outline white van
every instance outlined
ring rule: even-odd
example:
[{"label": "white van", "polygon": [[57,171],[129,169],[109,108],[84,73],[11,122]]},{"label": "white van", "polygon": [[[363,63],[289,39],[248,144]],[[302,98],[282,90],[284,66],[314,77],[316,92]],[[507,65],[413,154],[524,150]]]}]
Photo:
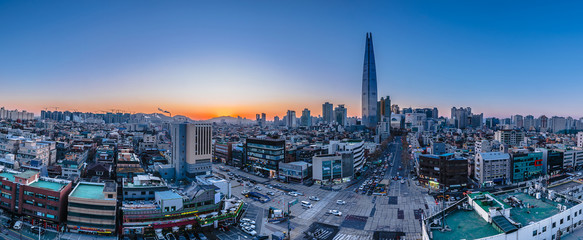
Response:
[{"label": "white van", "polygon": [[304,207],[308,208],[312,208],[312,204],[310,202],[306,201],[301,201],[301,205]]}]

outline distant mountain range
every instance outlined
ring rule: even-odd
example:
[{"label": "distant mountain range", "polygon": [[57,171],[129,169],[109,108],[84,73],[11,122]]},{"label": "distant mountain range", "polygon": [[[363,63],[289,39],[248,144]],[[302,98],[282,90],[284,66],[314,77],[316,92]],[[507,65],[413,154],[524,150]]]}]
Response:
[{"label": "distant mountain range", "polygon": [[[159,119],[162,121],[179,121],[181,122],[186,121],[203,122],[218,123],[222,123],[223,121],[228,124],[237,124],[238,122],[238,118],[229,116],[222,116],[209,119],[205,120],[193,120],[188,117],[182,115],[178,115],[171,117],[168,116],[164,114],[158,113],[152,113],[148,114],[144,113],[136,113],[135,115],[139,117],[142,116],[145,118],[155,119]],[[248,119],[241,119],[241,124],[251,124],[255,122],[254,120]]]},{"label": "distant mountain range", "polygon": [[[238,118],[229,116],[219,116],[221,117],[217,117],[206,120],[202,120],[202,121],[207,122],[218,123],[222,123],[223,121],[228,124],[237,124],[238,122]],[[242,117],[241,122],[241,124],[250,124],[255,122],[254,120],[248,119],[243,119]]]}]

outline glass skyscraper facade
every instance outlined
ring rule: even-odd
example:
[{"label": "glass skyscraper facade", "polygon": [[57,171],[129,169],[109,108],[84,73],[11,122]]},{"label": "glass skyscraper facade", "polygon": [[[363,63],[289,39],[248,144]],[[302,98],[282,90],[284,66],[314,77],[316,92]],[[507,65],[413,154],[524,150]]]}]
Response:
[{"label": "glass skyscraper facade", "polygon": [[366,38],[366,45],[364,63],[363,71],[362,90],[362,124],[368,128],[372,128],[376,127],[378,121],[377,110],[377,103],[378,99],[377,95],[377,82],[376,69],[373,46],[372,37],[372,33],[367,33]]}]

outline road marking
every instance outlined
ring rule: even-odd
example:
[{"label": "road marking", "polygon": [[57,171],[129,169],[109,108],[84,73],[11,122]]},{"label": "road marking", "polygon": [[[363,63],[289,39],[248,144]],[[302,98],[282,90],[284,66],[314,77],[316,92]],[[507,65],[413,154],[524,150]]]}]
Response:
[{"label": "road marking", "polygon": [[330,192],[328,195],[313,205],[313,207],[307,210],[298,216],[299,220],[300,219],[308,220],[311,219],[327,205],[330,201],[331,200],[337,196],[339,192]]}]

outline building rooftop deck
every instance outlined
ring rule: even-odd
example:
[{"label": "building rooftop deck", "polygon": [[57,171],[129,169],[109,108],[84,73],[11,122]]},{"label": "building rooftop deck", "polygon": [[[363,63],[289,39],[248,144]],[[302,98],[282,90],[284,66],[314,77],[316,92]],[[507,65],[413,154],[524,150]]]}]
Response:
[{"label": "building rooftop deck", "polygon": [[[473,199],[479,206],[487,212],[489,212],[489,208],[492,207],[497,207],[510,208],[510,206],[503,201],[498,197],[493,195],[488,192],[482,192],[480,193],[475,193],[469,194],[469,197]],[[491,196],[497,200],[499,201],[485,201],[485,200],[490,198],[487,198],[482,200],[478,199],[481,195],[487,195]]]},{"label": "building rooftop deck", "polygon": [[15,180],[14,175],[15,177],[15,174],[7,172],[2,172],[1,174],[0,172],[0,177],[4,177],[5,178],[9,181],[14,182]]},{"label": "building rooftop deck", "polygon": [[446,224],[453,230],[443,232],[436,230],[432,230],[433,238],[435,240],[449,240],[472,239],[477,239],[490,236],[496,235],[502,233],[497,230],[489,223],[485,221],[474,211],[469,211],[457,210],[446,217]]},{"label": "building rooftop deck", "polygon": [[104,188],[104,185],[98,184],[79,183],[75,189],[71,192],[70,196],[73,197],[91,199],[101,200],[105,200],[103,192]]},{"label": "building rooftop deck", "polygon": [[510,218],[517,222],[521,223],[524,226],[528,225],[532,222],[537,222],[541,220],[545,219],[561,212],[559,210],[557,207],[558,203],[547,199],[543,200],[542,199],[538,199],[522,192],[518,193],[509,193],[497,196],[502,199],[505,199],[511,196],[517,197],[519,199],[526,205],[532,206],[532,208],[525,208],[516,207],[512,208],[510,214]]},{"label": "building rooftop deck", "polygon": [[57,182],[51,182],[42,180],[38,180],[38,181],[32,183],[28,186],[39,188],[42,188],[47,189],[58,192],[65,186],[66,186],[66,184]]}]

